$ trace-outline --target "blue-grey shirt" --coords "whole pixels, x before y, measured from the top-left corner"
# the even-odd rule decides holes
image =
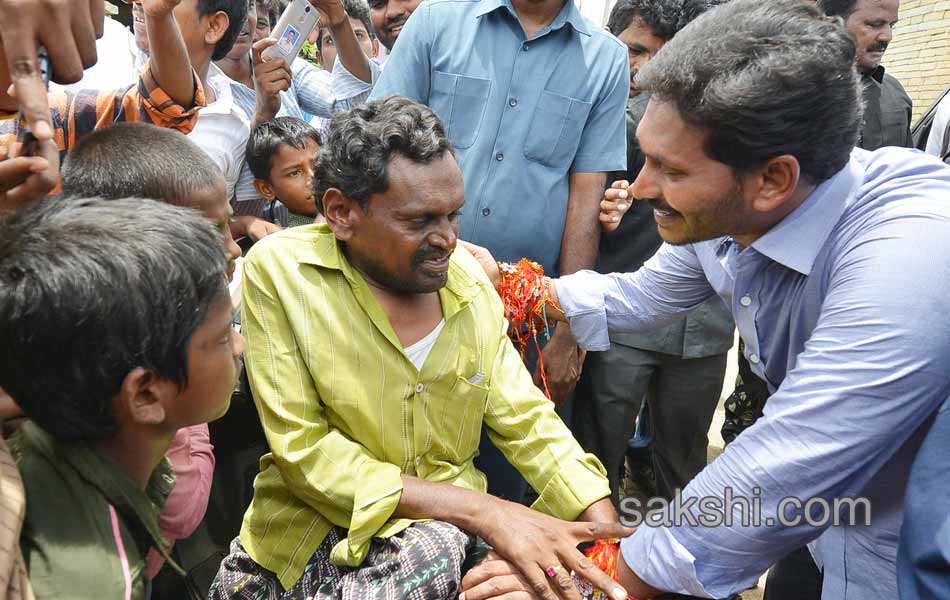
[[[445,123],[449,137],[458,152],[464,178],[467,203],[461,215],[461,238],[488,247],[499,260],[515,260],[527,256],[541,263],[549,273],[556,269],[566,217],[569,172],[604,172],[625,169],[625,109],[629,88],[629,70],[625,47],[618,40],[585,19],[569,0],[554,21],[528,40],[509,0],[430,0],[420,5],[406,24],[371,95],[373,99],[396,93],[429,105]]]
[[[927,154],[889,147],[872,153],[855,149],[848,165],[818,188],[786,218],[746,249],[727,238],[676,247],[666,245],[637,273],[604,276],[586,271],[560,279],[556,289],[580,344],[591,351],[608,347],[607,330],[638,331],[660,324],[717,293],[731,308],[752,367],[774,391],[759,422],[742,434],[683,490],[683,498],[724,497],[726,486],[738,497],[755,498],[759,487],[763,520],[776,515],[781,498],[867,497],[872,506],[870,527],[742,526],[740,507],[733,505],[734,527],[642,527],[621,545],[626,561],[645,581],[657,587],[703,597],[727,597],[752,585],[771,564],[807,541],[824,573],[824,600],[892,600],[897,597],[895,562],[908,472],[931,415],[950,397],[950,210],[950,168]]]

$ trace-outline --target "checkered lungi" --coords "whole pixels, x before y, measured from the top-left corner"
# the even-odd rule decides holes
[[[339,567],[331,564],[329,558],[331,549],[346,536],[346,531],[337,527],[332,528],[306,566],[303,574],[290,590],[284,590],[275,574],[259,565],[247,554],[237,538],[231,544],[231,552],[222,563],[209,593],[208,600],[406,600],[453,599],[458,596],[463,566],[469,547],[474,546],[474,539],[453,525],[438,520],[414,524],[401,533],[391,537],[373,539],[367,558],[359,568]]]

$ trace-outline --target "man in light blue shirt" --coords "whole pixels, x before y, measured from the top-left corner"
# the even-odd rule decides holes
[[[659,511],[621,544],[620,580],[634,596],[646,597],[663,590],[722,599],[751,586],[771,564],[807,542],[823,575],[824,600],[892,600],[897,598],[896,559],[909,468],[938,408],[950,397],[950,270],[950,168],[928,155],[903,149],[853,150],[861,124],[861,87],[853,66],[855,47],[839,22],[822,19],[813,5],[795,0],[734,0],[701,16],[669,42],[638,75],[637,86],[653,94],[637,133],[647,163],[628,192],[651,203],[665,245],[636,273],[606,275],[584,272],[562,278],[551,286],[581,346],[591,351],[609,348],[608,331],[637,332],[661,325],[716,294],[731,307],[751,365],[773,392],[761,420],[744,432],[682,491],[681,510]],[[822,502],[862,497],[851,511],[847,502],[823,511]],[[725,500],[730,494],[762,508],[758,512]],[[829,527],[826,513],[859,523]],[[794,506],[809,504],[810,525]],[[733,525],[716,524],[717,513],[730,515]],[[760,522],[742,518],[750,511]]]

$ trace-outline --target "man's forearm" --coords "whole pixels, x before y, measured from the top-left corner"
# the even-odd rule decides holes
[[[606,173],[570,173],[569,178],[569,194],[564,232],[562,238],[559,265],[559,274],[568,274],[584,269],[593,267],[596,263],[601,231],[599,220],[600,202],[603,196],[606,179]]]
[[[330,31],[337,49],[337,57],[352,75],[367,83],[372,83],[372,72],[367,58],[357,40],[349,20],[344,13],[344,17],[340,22],[330,24]]]
[[[483,536],[483,525],[492,508],[503,501],[492,496],[445,483],[438,483],[407,475],[402,475],[403,489],[394,517],[416,519],[433,519],[448,522],[467,532]]]
[[[195,79],[189,55],[173,13],[170,11],[161,16],[146,16],[146,25],[151,59],[150,68],[154,79],[165,93],[176,103],[187,109],[193,108],[195,96]]]

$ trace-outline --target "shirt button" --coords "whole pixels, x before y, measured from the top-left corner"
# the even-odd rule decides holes
[[[510,98],[512,99],[509,99],[509,106],[514,107],[512,108],[517,107],[518,103],[518,100],[514,98]]]
[[[528,51],[529,47],[529,44],[525,43],[524,43],[522,47],[523,51]]]
[[[417,383],[417,386],[416,384],[415,389],[416,393],[422,393],[424,389],[424,385],[421,383]]]
[[[482,211],[482,215],[487,217],[488,216],[491,214],[491,209],[486,207]]]
[[[414,461],[416,466],[418,467],[421,463],[421,457],[417,456],[416,456]]]
[[[503,161],[504,159],[504,157],[503,153],[499,152],[495,155],[496,162],[497,161]]]
[[[749,356],[749,361],[753,364],[759,364],[760,360],[760,358],[757,354],[753,354]]]
[[[752,302],[751,298],[747,295],[743,296],[740,300],[740,304],[745,307],[751,306]]]

